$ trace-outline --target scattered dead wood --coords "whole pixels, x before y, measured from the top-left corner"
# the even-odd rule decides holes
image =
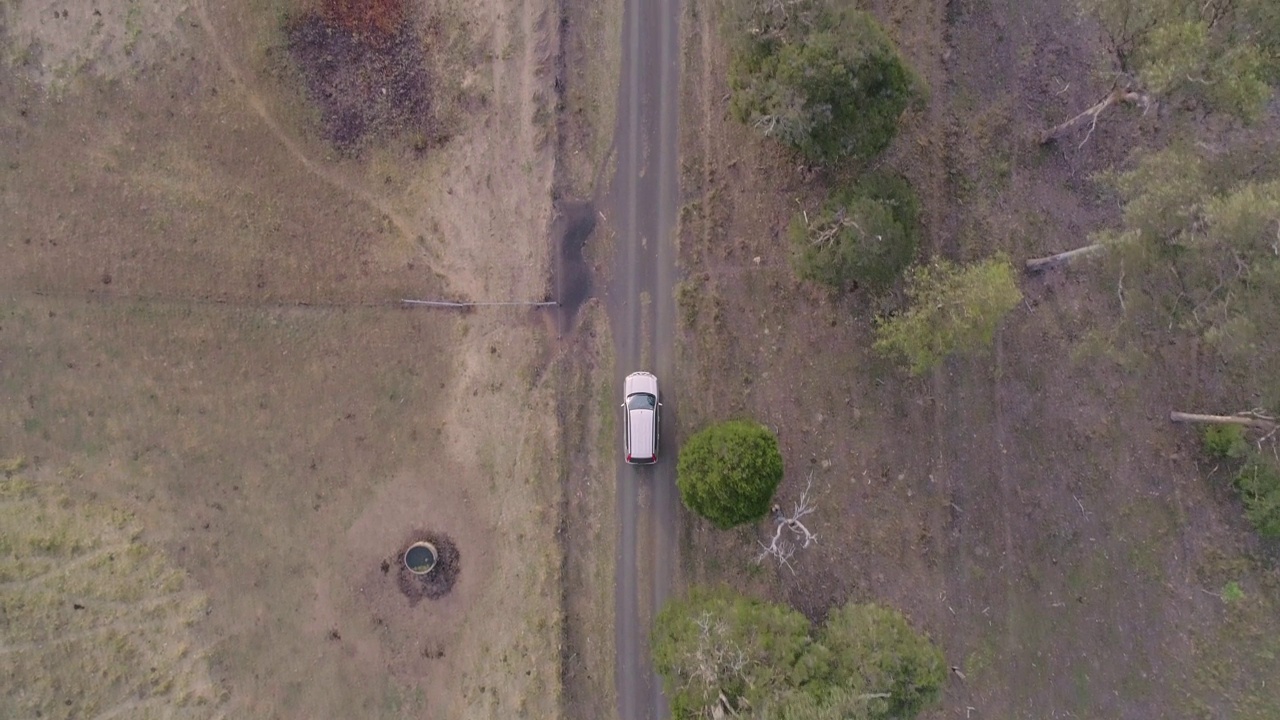
[[[795,574],[795,569],[790,561],[796,550],[796,542],[800,542],[800,548],[806,548],[817,542],[817,536],[804,525],[800,519],[816,511],[816,506],[809,498],[813,478],[812,471],[808,477],[805,489],[789,515],[783,513],[779,505],[773,505],[773,515],[777,524],[773,538],[768,545],[758,542],[762,550],[757,558],[757,562],[764,562],[767,558],[772,557]],[[783,536],[783,530],[789,530],[794,539],[789,539]]]
[[[1096,254],[1105,250],[1105,245],[1098,243],[1048,256],[1030,259],[1025,262],[1025,270],[1030,273],[1038,273],[1068,262],[1075,258]]]
[[[1243,412],[1232,415],[1217,415],[1186,413],[1174,411],[1170,413],[1170,421],[1177,422],[1204,424],[1226,424],[1237,425],[1264,430],[1275,430],[1280,425],[1275,418],[1256,411]]]
[[[1151,105],[1151,100],[1148,95],[1134,91],[1128,88],[1118,86],[1105,96],[1101,101],[1074,117],[1044,132],[1040,137],[1040,144],[1047,144],[1056,140],[1061,136],[1078,126],[1088,122],[1089,128],[1084,139],[1080,142],[1079,147],[1083,146],[1090,138],[1095,129],[1100,115],[1112,105],[1123,103],[1139,105],[1144,108],[1144,114]]]

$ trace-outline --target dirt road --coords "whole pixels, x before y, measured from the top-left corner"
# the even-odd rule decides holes
[[[619,230],[608,303],[615,339],[619,389],[624,374],[641,369],[652,370],[669,389],[674,378],[675,215],[677,200],[678,0],[627,0],[623,31],[623,59],[615,141],[617,168],[611,200]],[[667,717],[670,711],[652,671],[646,640],[649,624],[668,593],[675,566],[676,511],[674,422],[679,400],[668,393],[663,398],[663,433],[656,467],[626,466],[620,453],[617,466],[619,542],[616,575],[616,665],[619,711],[622,720]]]

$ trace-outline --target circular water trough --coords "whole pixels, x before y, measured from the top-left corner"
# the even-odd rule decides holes
[[[428,573],[435,567],[438,557],[437,550],[433,544],[425,541],[413,543],[404,553],[404,562],[407,569],[415,575],[424,575]]]

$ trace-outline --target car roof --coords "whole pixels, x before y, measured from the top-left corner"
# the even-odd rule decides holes
[[[654,411],[650,409],[629,410],[631,415],[629,445],[630,452],[636,459],[645,459],[653,457],[656,451],[654,433]]]
[[[636,393],[647,393],[656,396],[658,395],[658,386],[656,377],[650,373],[641,371],[635,372],[627,376],[624,383],[624,395],[629,396]]]

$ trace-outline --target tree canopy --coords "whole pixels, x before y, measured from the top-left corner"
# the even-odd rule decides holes
[[[890,285],[914,259],[917,242],[918,202],[908,182],[899,176],[877,173],[857,185],[832,192],[820,210],[814,213],[800,212],[793,217],[789,229],[793,266],[800,277],[840,289],[862,285],[875,289],[882,289]]]
[[[757,423],[739,420],[725,422],[705,429],[689,438],[681,449],[677,465],[677,486],[686,507],[709,520],[719,528],[725,529],[760,519],[768,512],[775,491],[783,476],[783,462],[776,438],[771,431]]]
[[[1096,234],[1093,239],[1109,248],[1104,282],[1117,288],[1126,318],[1153,322],[1158,326],[1192,334],[1213,362],[1205,364],[1206,372],[1216,372],[1235,396],[1272,413],[1280,409],[1280,370],[1273,361],[1280,346],[1280,181],[1264,168],[1245,169],[1239,152],[1211,150],[1209,145],[1176,144],[1157,152],[1139,152],[1131,168],[1102,176],[1105,184],[1116,191],[1122,210],[1119,225]],[[1235,482],[1251,524],[1264,536],[1280,535],[1280,465],[1273,454],[1246,440],[1240,427],[1215,427],[1205,431],[1206,450],[1216,459],[1242,463]]]
[[[1134,312],[1142,312],[1146,300],[1164,323],[1194,331],[1220,356],[1229,374],[1250,383],[1265,407],[1280,408],[1280,372],[1271,361],[1280,339],[1280,219],[1280,180],[1256,177],[1240,182],[1232,169],[1240,160],[1226,155],[1214,157],[1197,148],[1177,145],[1158,152],[1140,154],[1131,169],[1105,176],[1105,182],[1117,191],[1123,210],[1119,226],[1096,234],[1094,239],[1112,248],[1112,274],[1126,270]]]
[[[1268,0],[1078,0],[1083,11],[1097,20],[1107,37],[1116,64],[1113,89],[1094,106],[1041,134],[1041,142],[1048,142],[1087,122],[1091,133],[1103,111],[1119,103],[1139,104],[1146,113],[1168,98],[1176,108],[1201,107],[1250,122],[1260,118],[1272,93],[1269,85],[1280,77],[1280,4]]]
[[[1276,52],[1280,47],[1280,13],[1272,0],[1081,0],[1082,7],[1099,21],[1107,35],[1121,69],[1138,88],[1157,97],[1181,94],[1198,99],[1215,108],[1249,120],[1258,116],[1270,94],[1268,81],[1276,72]]]
[[[907,282],[908,306],[903,312],[877,321],[875,349],[902,356],[906,361],[910,372],[917,375],[926,372],[951,353],[977,351],[990,346],[999,323],[1022,299],[1013,268],[1005,257],[998,257],[961,267],[943,260],[912,269]]]
[[[799,2],[755,4],[742,22],[740,41],[730,70],[731,106],[736,118],[797,149],[814,161],[827,162],[847,156],[868,158],[885,149],[896,134],[900,116],[918,92],[919,81],[904,62],[893,43],[870,14],[842,5],[832,7],[819,0],[803,0]]]
[[[803,616],[789,607],[746,597],[725,589],[695,588],[687,599],[670,601],[656,618],[652,641],[655,665],[666,684],[675,719],[713,717],[715,707],[726,713],[775,720],[908,720],[936,702],[946,675],[943,656],[928,638],[915,631],[899,611],[868,604],[850,604],[833,611],[825,624],[815,630]]]

